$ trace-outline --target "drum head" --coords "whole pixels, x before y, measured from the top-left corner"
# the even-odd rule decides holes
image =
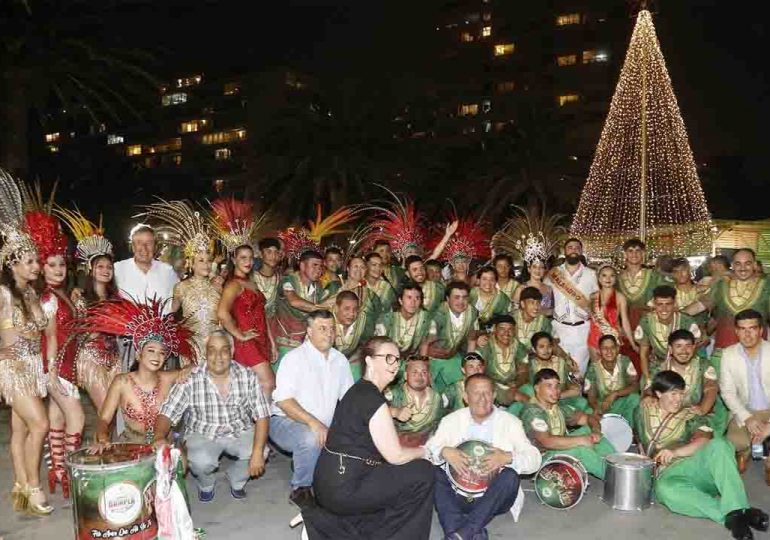
[[[535,477],[535,490],[538,497],[545,505],[557,509],[570,509],[579,503],[587,487],[587,475],[581,463],[579,468],[570,462],[575,459],[570,456],[554,456],[543,465]],[[569,461],[560,459],[566,457],[573,458]]]
[[[468,456],[470,460],[469,468],[470,474],[466,476],[462,476],[459,472],[450,467],[448,469],[450,481],[461,492],[469,495],[483,493],[487,488],[493,476],[482,472],[482,464],[485,457],[491,453],[492,447],[483,441],[469,440],[460,444],[457,448]]]
[[[626,452],[631,446],[633,442],[633,431],[630,425],[622,416],[613,413],[609,413],[602,416],[600,423],[601,427],[602,435],[610,442],[617,452]]]
[[[93,466],[98,466],[118,464],[128,462],[132,462],[147,457],[154,456],[154,451],[152,445],[132,443],[114,443],[99,454],[90,454],[87,448],[83,448],[69,455],[67,462],[72,466],[84,465]]]

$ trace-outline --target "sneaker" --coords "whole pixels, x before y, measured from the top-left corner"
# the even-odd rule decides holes
[[[236,499],[245,499],[247,495],[244,488],[236,489],[232,487],[230,487],[230,492],[233,498]]]
[[[198,497],[200,502],[205,503],[209,503],[214,499],[215,495],[215,487],[213,487],[208,490],[204,490],[198,487]]]

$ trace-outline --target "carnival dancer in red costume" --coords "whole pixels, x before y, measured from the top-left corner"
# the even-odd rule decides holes
[[[101,301],[117,298],[118,290],[114,279],[113,256],[112,244],[104,235],[103,227],[96,225],[83,216],[80,212],[57,208],[56,212],[66,224],[77,241],[75,257],[84,265],[87,277],[84,289],[73,291],[73,300],[76,307],[81,314],[89,307]],[[78,336],[78,346],[75,361],[75,368],[78,386],[86,391],[97,410],[102,407],[111,383],[121,370],[120,359],[117,337],[109,334],[94,332]]]
[[[77,346],[71,326],[78,314],[66,291],[67,265],[67,239],[63,233],[58,219],[52,214],[53,190],[47,203],[43,201],[39,185],[32,189],[27,186],[23,190],[26,209],[25,220],[32,239],[37,246],[39,263],[42,271],[40,298],[43,309],[49,321],[55,321],[57,349],[55,361],[44,362],[44,369],[48,374],[48,415],[49,423],[47,460],[49,490],[54,494],[57,482],[61,486],[63,496],[69,499],[70,483],[65,464],[65,455],[80,448],[85,417],[78,390],[75,365]],[[47,350],[47,337],[42,335],[42,349]]]
[[[223,326],[235,339],[233,358],[238,363],[255,371],[264,395],[269,400],[275,385],[275,377],[270,365],[272,346],[272,340],[268,330],[265,312],[266,298],[250,277],[253,266],[257,230],[263,220],[254,218],[252,205],[235,199],[220,199],[211,203],[220,239],[230,258],[231,269],[218,306],[217,314]]]
[[[599,268],[597,276],[599,290],[593,293],[589,299],[591,306],[591,316],[588,340],[589,352],[591,360],[599,361],[599,339],[605,335],[613,335],[620,345],[627,342],[634,351],[638,353],[638,347],[634,340],[629,318],[627,301],[625,295],[616,289],[617,279],[617,272],[613,266],[606,264]]]

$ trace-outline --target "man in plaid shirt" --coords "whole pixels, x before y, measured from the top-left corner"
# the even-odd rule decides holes
[[[206,342],[206,362],[192,372],[187,381],[174,386],[160,409],[155,430],[157,444],[168,444],[169,430],[187,413],[185,436],[189,466],[199,485],[199,500],[206,503],[214,499],[215,481],[214,471],[218,468],[221,455],[225,453],[237,459],[226,472],[233,498],[240,499],[246,496],[244,487],[249,478],[261,476],[266,468],[264,454],[268,435],[270,408],[263,394],[255,372],[232,361],[232,337],[224,331],[214,331]]]

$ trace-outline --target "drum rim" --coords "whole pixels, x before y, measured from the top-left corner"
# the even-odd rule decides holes
[[[89,464],[73,462],[71,458],[82,453],[87,452],[87,448],[81,448],[66,457],[65,462],[66,466],[72,470],[87,471],[93,472],[118,470],[141,463],[150,463],[155,461],[156,457],[154,452],[149,453],[148,455],[121,462],[105,464]],[[129,446],[147,446],[139,443],[114,443],[110,446],[118,446],[122,447]]]
[[[542,504],[550,508],[557,510],[570,510],[579,504],[587,492],[589,483],[588,473],[585,467],[579,459],[568,454],[555,454],[544,463],[540,467],[534,477],[533,481],[536,495]],[[579,497],[572,505],[565,507],[556,507],[551,505],[544,501],[537,488],[537,481],[543,468],[552,463],[560,463],[571,467],[577,470],[581,478],[582,486]],[[564,456],[568,457],[576,462],[580,468],[574,466],[572,462],[557,458]]]
[[[620,469],[639,470],[654,467],[654,460],[648,456],[632,452],[616,452],[616,453],[605,455],[604,459],[608,466]],[[636,458],[644,458],[644,460],[639,463],[618,463],[609,459],[614,456],[632,456]]]
[[[468,489],[458,484],[451,472],[451,467],[448,462],[445,462],[445,466],[444,470],[448,477],[451,483],[456,489],[458,491],[468,495],[476,495],[484,493],[488,488],[488,486],[480,489]],[[494,448],[490,443],[477,439],[468,439],[459,443],[455,448],[458,448],[462,445],[468,443],[474,443],[482,445],[490,449]]]

